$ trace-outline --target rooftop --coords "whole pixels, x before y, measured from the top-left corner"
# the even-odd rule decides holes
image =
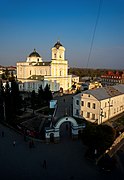
[[[124,94],[124,85],[122,84],[118,84],[120,85],[110,86],[105,87],[89,90],[87,90],[82,93],[75,95],[78,97],[79,97],[83,94],[89,94],[95,97],[96,99],[101,100],[107,99],[109,98],[123,94]]]

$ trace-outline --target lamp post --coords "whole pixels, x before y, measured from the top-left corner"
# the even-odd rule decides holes
[[[113,107],[113,105],[110,105],[109,103],[109,105],[102,108],[101,109],[101,114],[100,112],[101,120],[101,125],[102,123],[102,117],[104,117],[103,112],[104,109],[108,107],[109,108],[108,111],[108,119],[109,121],[110,111],[110,107]]]
[[[3,102],[3,106],[4,114],[4,121],[6,121],[6,113],[5,106],[5,102]]]

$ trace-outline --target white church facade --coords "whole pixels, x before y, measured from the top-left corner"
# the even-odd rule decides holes
[[[25,91],[30,91],[34,90],[37,92],[38,92],[39,86],[42,85],[43,89],[46,85],[46,84],[50,85],[50,88],[52,92],[59,91],[61,88],[64,91],[71,89],[72,84],[73,80],[72,75],[68,75],[68,62],[65,58],[65,49],[62,44],[58,41],[54,46],[52,49],[52,57],[51,61],[47,62],[49,61],[44,62],[41,56],[37,53],[35,49],[34,50],[27,58],[26,62],[17,62],[17,78],[20,83],[19,82],[19,86],[20,90]]]

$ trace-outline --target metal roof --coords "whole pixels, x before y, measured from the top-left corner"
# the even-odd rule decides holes
[[[83,94],[89,94],[95,97],[96,99],[101,100],[107,99],[113,97],[123,94],[124,94],[124,86],[123,84],[119,84],[114,86],[109,86],[95,89],[87,90],[81,93],[76,95],[77,97],[82,95]]]

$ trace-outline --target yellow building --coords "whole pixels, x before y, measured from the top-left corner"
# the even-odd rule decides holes
[[[51,51],[52,51],[52,57],[51,61],[44,62],[42,59],[42,57],[37,53],[35,49],[34,50],[27,58],[26,62],[17,62],[17,80],[21,82],[19,88],[20,86],[20,90],[26,91],[30,91],[34,90],[37,92],[41,83],[43,88],[47,85],[45,84],[49,84],[50,86],[51,91],[59,91],[61,87],[62,88],[64,92],[65,91],[71,88],[72,84],[72,75],[68,75],[68,62],[65,58],[65,49],[62,44],[58,41],[54,46]]]

